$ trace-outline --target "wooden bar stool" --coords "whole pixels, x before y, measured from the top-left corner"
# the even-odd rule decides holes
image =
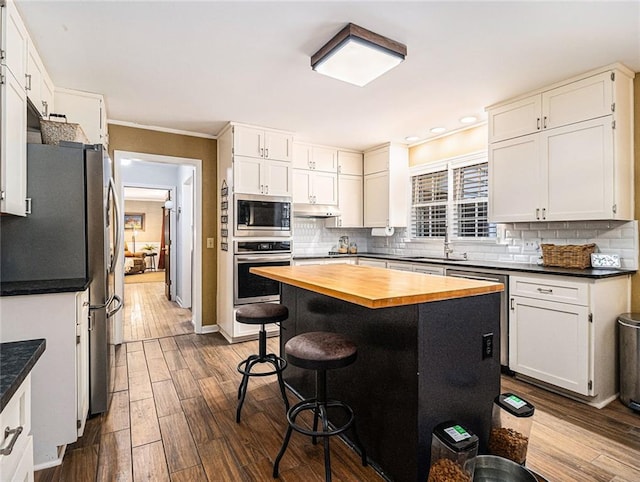
[[[261,377],[276,374],[286,409],[290,409],[281,372],[288,366],[286,360],[274,354],[266,352],[266,335],[265,324],[282,322],[288,318],[288,310],[286,306],[274,303],[257,303],[240,306],[236,312],[236,321],[245,324],[260,324],[259,339],[259,353],[250,356],[238,364],[237,369],[243,376],[238,392],[238,404],[235,422],[240,423],[241,411],[246,395],[249,378],[253,376]],[[274,366],[273,370],[262,372],[251,372],[254,365],[268,363]]]
[[[292,407],[287,412],[288,428],[281,448],[274,462],[273,478],[279,478],[279,464],[287,448],[293,430],[312,437],[313,444],[317,444],[317,437],[323,437],[325,467],[325,481],[331,481],[329,437],[340,434],[351,428],[354,436],[354,442],[360,452],[363,466],[367,465],[366,454],[357,434],[353,410],[344,402],[327,398],[327,385],[326,374],[327,370],[345,367],[353,363],[357,357],[357,347],[352,341],[340,334],[327,332],[308,332],[293,337],[285,344],[285,352],[287,360],[293,365],[315,371],[316,379],[316,390],[315,397],[303,400]],[[346,423],[338,427],[330,426],[327,412],[328,408],[341,410],[347,419]],[[303,411],[312,411],[314,416],[312,431],[296,423],[296,419]],[[318,431],[318,423],[320,419],[322,429]]]

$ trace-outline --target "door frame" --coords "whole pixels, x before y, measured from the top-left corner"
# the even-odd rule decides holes
[[[197,159],[127,151],[114,150],[114,176],[116,187],[116,195],[123,206],[123,184],[121,179],[120,168],[122,160],[127,159],[165,164],[186,165],[194,168],[194,188],[195,192],[193,210],[194,228],[192,278],[193,283],[191,297],[192,322],[195,333],[199,334],[203,333],[202,322],[202,209],[202,159]],[[124,251],[118,254],[118,262],[116,268],[116,293],[123,297],[124,291]],[[114,343],[119,344],[123,342],[123,309],[116,314],[114,321]],[[125,235],[122,227],[120,235]],[[175,200],[175,190],[173,194]]]

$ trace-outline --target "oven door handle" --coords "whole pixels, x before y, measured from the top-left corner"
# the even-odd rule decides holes
[[[291,260],[291,256],[287,255],[288,256],[236,256],[236,262],[252,262],[256,261],[260,262],[283,261]]]

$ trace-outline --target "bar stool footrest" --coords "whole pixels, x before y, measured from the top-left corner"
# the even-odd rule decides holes
[[[242,374],[248,376],[268,376],[280,373],[287,367],[287,361],[284,359],[274,354],[269,354],[265,357],[261,358],[256,355],[253,355],[240,362],[237,367],[237,371]],[[274,367],[274,369],[266,372],[254,372],[250,371],[253,365],[258,363],[271,363]],[[250,364],[249,368],[246,367]]]
[[[341,434],[353,426],[354,418],[354,413],[350,406],[341,401],[335,400],[328,400],[322,404],[327,408],[339,408],[343,410],[345,414],[349,417],[347,422],[339,427],[335,427],[327,431],[310,430],[296,423],[296,417],[305,411],[311,411],[315,413],[319,404],[317,399],[305,399],[290,408],[287,414],[287,420],[292,429],[300,433],[313,437],[328,437]]]

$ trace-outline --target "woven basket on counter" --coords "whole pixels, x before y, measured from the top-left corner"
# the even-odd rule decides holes
[[[591,266],[590,256],[595,250],[596,244],[574,245],[566,245],[540,244],[543,255],[543,266],[550,266],[572,268],[579,268],[583,269]]]
[[[89,142],[81,126],[76,123],[68,123],[65,115],[57,114],[50,114],[49,118],[56,117],[64,119],[64,122],[41,119],[40,124],[42,140],[43,144],[58,145],[60,141],[65,141],[80,142],[88,144]]]

